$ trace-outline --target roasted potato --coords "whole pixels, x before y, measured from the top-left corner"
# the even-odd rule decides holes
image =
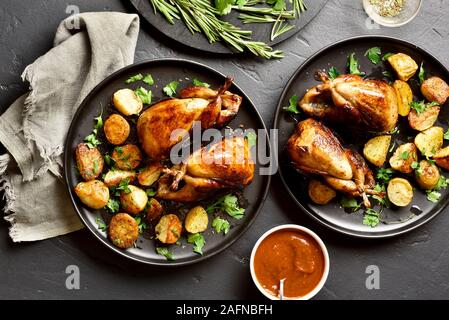
[[[437,151],[433,156],[433,158],[438,166],[447,170],[449,170],[449,146],[448,146]]]
[[[309,183],[308,188],[308,192],[309,196],[313,202],[320,205],[324,205],[330,202],[336,196],[336,192],[331,188],[328,186],[317,180],[311,180]]]
[[[135,115],[139,114],[143,108],[143,104],[140,98],[136,94],[133,90],[127,88],[119,90],[113,94],[113,103],[117,110],[126,116]]]
[[[137,214],[144,210],[148,201],[148,197],[145,191],[133,185],[128,185],[129,191],[130,192],[122,191],[120,195],[120,199],[121,207],[128,213],[133,214]]]
[[[154,198],[152,198],[149,200],[149,204],[146,216],[147,220],[150,221],[150,222],[155,220],[160,217],[163,211],[163,206],[160,204],[161,203]]]
[[[123,146],[119,146],[115,148],[111,156],[114,161],[117,168],[124,170],[133,170],[138,167],[142,159],[142,155],[140,149],[136,145],[128,144]]]
[[[85,181],[89,181],[94,180],[100,175],[103,169],[104,165],[104,160],[98,148],[94,148],[90,149],[86,143],[81,143],[76,147],[75,154],[76,158],[77,168],[81,176]]]
[[[421,132],[416,136],[414,141],[416,146],[424,156],[432,156],[441,148],[443,144],[443,140],[444,130],[440,127],[435,126]]]
[[[399,79],[404,81],[408,81],[412,77],[413,77],[417,70],[418,70],[418,66],[416,62],[409,56],[405,54],[401,53],[397,53],[387,58],[388,61],[396,73]]]
[[[434,188],[437,184],[440,178],[440,173],[438,167],[430,162],[426,160],[419,161],[419,165],[415,172],[416,181],[422,189],[429,190]]]
[[[161,242],[165,244],[172,244],[177,242],[181,235],[182,231],[182,224],[179,218],[174,214],[169,214],[161,217],[160,221],[158,223],[155,228],[156,238]]]
[[[410,104],[413,100],[413,93],[408,83],[402,80],[396,80],[393,84],[394,89],[395,89],[398,100],[398,111],[399,115],[403,116],[407,116],[409,114],[410,110]]]
[[[161,175],[163,166],[160,163],[156,162],[149,165],[142,171],[138,174],[138,181],[140,185],[145,186],[150,186],[159,179],[160,175]]]
[[[104,122],[104,132],[107,139],[111,144],[115,145],[119,145],[124,144],[130,133],[130,126],[126,119],[121,116],[122,115],[117,114],[113,114]]]
[[[446,101],[449,96],[449,85],[442,79],[438,77],[432,77],[427,79],[422,83],[421,87],[421,91],[424,97],[429,101],[436,102],[442,106]]]
[[[207,229],[209,220],[208,215],[204,208],[201,206],[196,206],[189,211],[186,216],[184,224],[185,225],[185,229],[190,233],[196,233],[203,232]]]
[[[409,123],[410,127],[416,130],[421,131],[428,129],[433,126],[437,119],[440,111],[440,106],[428,106],[423,112],[419,113],[415,110],[413,110],[409,113],[408,118]]]
[[[82,202],[90,208],[95,209],[100,209],[106,206],[108,202],[110,197],[108,188],[102,181],[96,180],[91,181],[78,183],[75,188],[75,192]]]
[[[110,222],[108,229],[108,234],[113,244],[120,248],[124,249],[133,247],[134,243],[137,241],[139,233],[138,225],[136,221],[133,217],[126,213],[118,213],[113,216]]]
[[[412,143],[406,143],[398,147],[389,161],[391,167],[395,170],[405,173],[410,173],[414,170],[411,166],[414,161],[415,163],[418,159],[416,146]]]
[[[391,135],[384,135],[382,136],[378,136],[371,139],[364,145],[363,153],[366,159],[374,165],[379,167],[383,165],[386,159],[391,141]]]
[[[128,179],[129,183],[132,183],[135,179],[137,175],[134,171],[127,171],[116,169],[112,170],[109,170],[105,175],[103,180],[105,184],[109,187],[114,187],[118,186],[121,182],[127,179]]]
[[[402,178],[394,178],[388,182],[387,191],[388,198],[392,204],[400,207],[404,207],[410,204],[413,198],[413,189],[410,183],[406,179]]]

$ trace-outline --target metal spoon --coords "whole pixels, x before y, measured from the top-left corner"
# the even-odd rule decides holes
[[[280,296],[280,300],[284,300],[284,284],[285,278],[284,278],[280,280],[279,292]]]

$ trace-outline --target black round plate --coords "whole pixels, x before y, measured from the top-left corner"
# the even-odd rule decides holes
[[[224,54],[235,53],[231,48],[220,42],[210,44],[205,36],[199,33],[193,34],[190,32],[181,20],[176,20],[175,24],[171,25],[158,11],[155,15],[152,5],[149,0],[132,0],[130,1],[139,13],[156,29],[168,37],[187,46],[207,52]],[[232,12],[223,18],[224,19],[243,29],[252,31],[252,37],[254,41],[262,41],[273,46],[291,37],[301,30],[305,26],[315,17],[324,6],[328,0],[306,0],[305,3],[307,6],[308,10],[302,13],[300,18],[295,20],[295,28],[271,41],[270,36],[272,27],[272,23],[261,23],[243,24],[238,18],[238,12]]]
[[[277,109],[275,119],[275,128],[279,129],[279,169],[281,178],[288,191],[300,208],[321,223],[334,230],[349,235],[366,238],[378,238],[394,236],[410,231],[422,225],[442,211],[449,201],[448,191],[442,191],[442,196],[438,204],[427,201],[426,194],[418,189],[414,191],[414,197],[412,204],[401,209],[397,208],[385,209],[382,214],[384,222],[373,228],[362,224],[362,215],[361,210],[356,213],[346,213],[336,200],[325,206],[314,205],[308,197],[307,188],[307,182],[303,176],[293,169],[287,158],[284,148],[289,137],[293,132],[296,122],[292,116],[283,111],[283,107],[288,105],[289,98],[295,94],[301,97],[305,94],[306,90],[318,84],[314,77],[315,71],[335,67],[342,73],[346,71],[347,57],[354,52],[360,63],[360,70],[365,72],[371,78],[383,78],[382,70],[391,70],[385,61],[376,66],[372,64],[364,54],[370,47],[380,47],[383,54],[401,52],[410,55],[418,64],[423,62],[427,77],[437,75],[449,82],[449,71],[434,57],[424,50],[412,44],[402,40],[381,36],[362,36],[341,41],[331,45],[319,51],[302,64],[289,81],[282,94]],[[339,130],[338,133],[346,144],[352,144],[360,153],[367,139],[363,134]],[[399,127],[401,132],[396,136],[396,146],[401,143],[408,142],[408,138],[414,133],[407,129],[406,119],[400,119]],[[448,102],[442,108],[436,125],[446,128],[449,117]],[[411,83],[416,99],[424,99],[420,96],[418,82],[412,79]],[[411,205],[419,206],[420,211],[412,209]],[[356,139],[357,135],[363,138]]]
[[[167,84],[175,80],[181,82],[178,90],[191,84],[191,79],[196,78],[208,83],[213,87],[217,87],[223,83],[225,79],[224,75],[208,67],[198,63],[185,60],[173,59],[160,59],[136,64],[123,68],[102,81],[85,99],[76,113],[69,129],[65,146],[64,162],[66,183],[75,209],[83,222],[89,230],[98,239],[110,249],[132,260],[154,265],[184,265],[200,261],[210,257],[220,252],[229,246],[243,234],[255,219],[266,197],[269,186],[270,176],[262,176],[257,174],[259,167],[256,163],[256,173],[253,181],[244,191],[244,196],[247,201],[245,216],[241,221],[230,218],[231,228],[227,235],[212,233],[211,227],[204,233],[206,244],[203,249],[203,256],[192,252],[192,246],[183,239],[181,245],[173,245],[170,249],[174,254],[176,260],[170,262],[155,252],[155,241],[144,237],[140,235],[136,248],[122,250],[114,246],[107,238],[106,233],[98,229],[96,219],[106,214],[104,210],[92,210],[83,205],[73,191],[76,184],[82,180],[76,173],[74,151],[77,145],[92,131],[93,121],[103,108],[103,120],[112,112],[111,99],[113,93],[119,89],[126,87],[134,89],[141,85],[148,87],[140,81],[129,85],[125,84],[126,79],[135,74],[140,73],[145,74],[149,73],[153,76],[155,83],[151,88],[153,95],[153,102],[164,99],[162,88]],[[266,128],[256,108],[250,99],[237,85],[233,84],[230,90],[244,97],[238,116],[228,125],[234,129],[243,124],[244,128],[263,129],[266,133]]]

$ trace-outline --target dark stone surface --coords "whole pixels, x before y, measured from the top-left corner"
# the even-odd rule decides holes
[[[328,245],[331,261],[331,272],[325,287],[318,295],[316,299],[449,299],[449,222],[447,210],[425,226],[409,234],[394,239],[367,241],[344,237],[317,225],[297,209],[284,190],[278,177],[274,177],[268,199],[256,222],[240,240],[223,253],[203,263],[181,268],[171,269],[154,268],[132,263],[108,251],[85,230],[69,235],[34,243],[13,244],[7,236],[8,226],[5,221],[0,223],[0,298],[64,298],[68,299],[91,298],[160,299],[229,299],[262,298],[253,284],[249,273],[248,260],[251,249],[258,237],[270,227],[285,223],[302,224],[316,231]],[[136,61],[160,57],[181,57],[203,62],[225,73],[235,75],[237,82],[254,100],[268,126],[272,125],[274,108],[281,91],[287,80],[302,61],[320,48],[344,37],[365,34],[385,34],[403,38],[427,49],[449,67],[449,29],[446,18],[449,14],[449,6],[441,0],[424,1],[423,7],[417,18],[405,27],[394,29],[368,29],[360,0],[331,0],[318,17],[295,37],[278,46],[286,52],[286,58],[280,61],[265,61],[248,56],[220,56],[206,55],[172,43],[143,22],[136,52]],[[0,11],[0,111],[4,110],[21,94],[27,90],[27,85],[22,83],[20,75],[24,67],[51,48],[54,32],[59,22],[67,16],[65,11],[68,4],[77,4],[81,11],[115,10],[124,12],[133,10],[124,1],[102,1],[74,0],[69,2],[56,0],[47,1],[3,0]],[[78,265],[81,273],[81,290],[67,290],[65,268],[71,264]],[[367,265],[377,265],[380,269],[380,290],[366,290],[365,285]]]

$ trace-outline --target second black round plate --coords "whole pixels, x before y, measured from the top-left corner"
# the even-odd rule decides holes
[[[179,81],[178,91],[187,86],[191,86],[194,78],[210,84],[212,88],[217,88],[224,83],[226,76],[204,65],[191,61],[176,59],[158,59],[128,66],[116,72],[104,80],[88,95],[80,106],[73,119],[66,140],[64,159],[65,175],[66,182],[74,207],[84,224],[93,235],[108,248],[132,260],[154,265],[185,265],[203,260],[220,252],[229,246],[241,236],[249,227],[256,217],[266,197],[269,186],[270,176],[258,174],[259,166],[256,160],[255,176],[251,184],[243,190],[243,195],[246,201],[245,216],[239,220],[229,218],[231,229],[226,235],[215,233],[210,226],[204,233],[206,243],[203,249],[203,255],[192,252],[192,245],[187,243],[183,236],[180,245],[171,245],[170,250],[174,255],[175,261],[168,261],[162,256],[157,254],[155,250],[155,240],[144,236],[140,235],[135,248],[124,250],[115,247],[107,237],[105,231],[100,230],[97,222],[97,218],[107,218],[106,210],[93,210],[83,205],[74,192],[74,188],[81,179],[77,173],[74,150],[83,139],[92,132],[93,120],[103,109],[103,117],[104,121],[113,111],[111,99],[114,92],[125,87],[133,89],[142,86],[152,90],[154,102],[167,98],[163,95],[162,87],[173,81]],[[251,100],[237,85],[233,84],[229,90],[243,97],[241,108],[236,118],[228,124],[232,129],[241,126],[247,129],[261,129],[266,132],[265,126],[257,110]],[[124,84],[128,78],[139,73],[144,74],[151,74],[154,80],[154,85],[150,87],[141,81],[130,84]],[[126,143],[135,143],[135,133],[132,132]],[[100,144],[100,150],[105,147]]]
[[[305,94],[306,90],[318,84],[314,77],[315,71],[335,67],[341,73],[345,73],[348,56],[354,52],[360,63],[360,70],[365,72],[369,78],[383,78],[382,72],[388,68],[387,63],[383,62],[376,66],[372,64],[364,54],[371,47],[381,47],[382,54],[402,52],[409,55],[419,64],[423,62],[427,77],[435,75],[449,81],[449,71],[432,55],[412,44],[402,40],[380,36],[364,36],[349,39],[336,43],[321,50],[302,64],[289,81],[281,96],[275,119],[275,128],[279,129],[279,167],[280,175],[288,191],[300,208],[321,223],[334,230],[349,235],[366,238],[375,238],[390,237],[410,231],[427,222],[443,210],[449,201],[449,192],[443,189],[441,199],[436,203],[428,201],[425,193],[418,189],[414,190],[414,198],[411,205],[401,209],[397,208],[385,209],[382,214],[382,222],[374,228],[362,224],[363,214],[361,210],[355,213],[348,213],[339,204],[338,199],[325,206],[314,205],[308,196],[307,187],[307,180],[292,167],[286,155],[284,148],[288,139],[293,132],[296,123],[294,118],[289,114],[283,111],[283,106],[288,106],[290,97],[294,95],[301,97]],[[351,144],[361,152],[365,141],[356,141],[357,133],[339,132],[343,138],[344,144]],[[409,136],[405,131],[406,119],[400,119],[399,126],[400,131],[395,140],[396,146],[403,143],[408,142]],[[448,103],[442,107],[436,126],[442,126],[446,131],[449,118]],[[419,85],[415,84],[414,89],[415,99],[423,99],[416,90]],[[418,208],[411,208],[412,204]],[[389,153],[387,160],[392,155]]]

